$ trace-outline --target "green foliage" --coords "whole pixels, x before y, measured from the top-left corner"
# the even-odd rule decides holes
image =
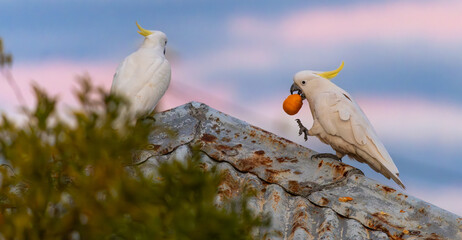
[[[265,226],[267,222],[253,215],[246,205],[248,195],[239,200],[229,200],[224,208],[217,208],[214,203],[221,177],[215,170],[205,171],[198,167],[199,152],[194,150],[194,156],[183,163],[176,161],[168,161],[159,165],[157,179],[142,173],[137,167],[129,166],[135,150],[147,145],[148,134],[152,131],[148,120],[131,124],[126,120],[124,129],[115,130],[114,125],[119,111],[125,104],[124,100],[91,86],[89,80],[81,81],[81,89],[75,93],[81,105],[80,110],[74,111],[70,120],[63,121],[56,113],[57,99],[51,97],[35,86],[37,101],[35,109],[26,112],[27,123],[17,127],[13,121],[3,116],[0,125],[0,159],[7,161],[9,166],[0,167],[0,239],[251,239],[251,233],[256,227]]]
[[[2,38],[0,38],[0,69],[4,67],[5,66],[11,66],[13,61],[13,58],[11,54],[4,53],[3,42]]]

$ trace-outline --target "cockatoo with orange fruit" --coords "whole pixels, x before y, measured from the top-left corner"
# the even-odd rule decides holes
[[[364,113],[348,92],[335,85],[331,80],[343,69],[344,63],[342,62],[341,66],[336,70],[325,72],[320,72],[308,70],[297,72],[294,77],[294,82],[290,89],[291,95],[283,104],[284,110],[291,115],[296,114],[301,107],[303,99],[307,100],[314,120],[313,125],[309,130],[302,125],[299,119],[297,119],[300,129],[299,134],[305,133],[305,140],[307,140],[307,136],[316,136],[324,143],[328,144],[336,151],[336,155],[330,154],[322,154],[314,155],[314,157],[330,157],[339,160],[346,155],[360,162],[368,164],[371,168],[380,173],[389,179],[391,178],[404,189],[405,187],[399,177],[399,171]]]
[[[163,32],[143,29],[137,22],[136,24],[139,29],[138,33],[145,37],[144,41],[139,49],[127,57],[119,66],[114,76],[112,85],[111,92],[125,97],[129,102],[129,106],[121,111],[121,117],[129,118],[133,120],[137,117],[146,116],[152,112],[161,98],[165,93],[169,85],[171,77],[171,68],[169,62],[165,56],[167,37]]]

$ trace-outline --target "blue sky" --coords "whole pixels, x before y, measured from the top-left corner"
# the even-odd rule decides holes
[[[457,1],[289,1],[139,1],[24,1],[0,0],[0,35],[4,40],[6,51],[14,54],[15,60],[13,71],[30,104],[32,99],[28,85],[32,79],[71,104],[69,94],[76,75],[89,73],[97,83],[109,88],[116,65],[142,42],[142,37],[136,33],[135,20],[148,29],[162,30],[169,38],[168,51],[173,70],[172,84],[162,103],[164,110],[192,100],[201,101],[223,111],[319,151],[329,151],[330,148],[313,139],[305,143],[296,135],[296,126],[293,119],[282,112],[281,103],[288,94],[294,73],[301,70],[333,70],[344,60],[345,68],[333,81],[352,94],[364,109],[393,158],[410,193],[462,215],[462,208],[456,203],[462,199],[462,162],[460,158],[462,154],[462,90],[462,26],[462,4]],[[12,112],[17,104],[7,84],[0,79],[0,109]],[[351,163],[365,171],[368,176],[390,185],[395,185],[361,164]],[[311,119],[306,103],[300,114],[309,127]],[[435,198],[435,192],[446,193],[447,199]]]

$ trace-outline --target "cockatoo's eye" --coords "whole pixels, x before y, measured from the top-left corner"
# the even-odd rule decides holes
[[[304,85],[306,84],[306,81],[303,81],[301,82],[303,86]]]
[[[167,41],[166,40],[164,45],[167,45]]]

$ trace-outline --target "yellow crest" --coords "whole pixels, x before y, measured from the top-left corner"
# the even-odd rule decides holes
[[[148,30],[144,29],[136,22],[136,24],[140,31],[138,31],[138,33],[146,37],[147,36],[152,34],[154,32],[152,32]]]
[[[339,72],[343,69],[344,63],[344,61],[342,61],[342,62],[338,69],[331,71],[324,72],[320,73],[318,73],[318,75],[327,79],[331,79],[337,76]]]

